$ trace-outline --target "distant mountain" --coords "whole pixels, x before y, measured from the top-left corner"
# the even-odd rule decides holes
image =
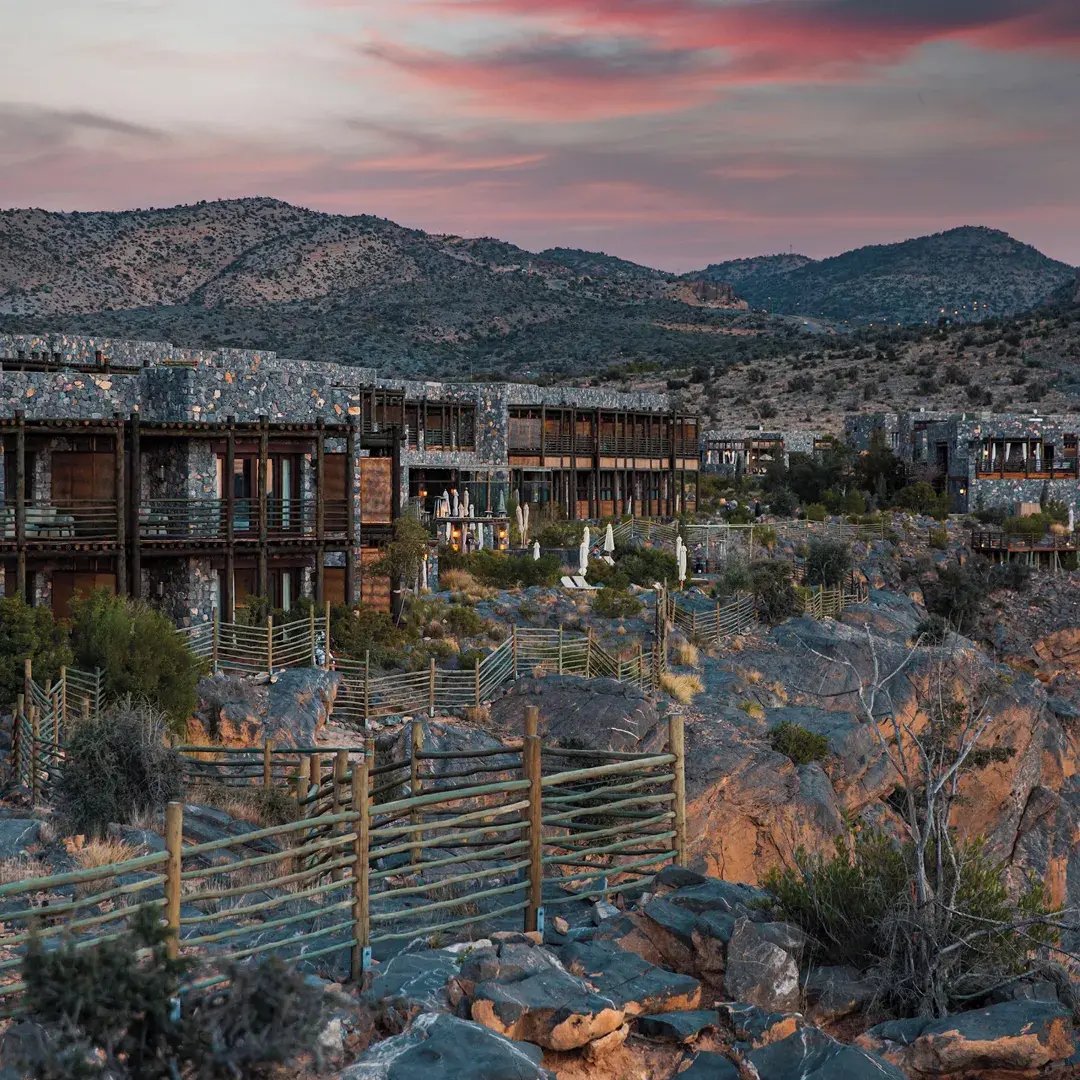
[[[0,211],[0,331],[62,331],[172,340],[182,344],[269,348],[303,359],[333,358],[413,374],[555,379],[615,369],[664,372],[679,367],[708,368],[780,356],[834,320],[936,321],[939,312],[978,302],[978,315],[1032,307],[1073,275],[1070,269],[996,231],[967,229],[814,261],[800,255],[777,255],[718,264],[681,277],[606,254],[556,247],[537,254],[497,239],[430,234],[373,216],[324,214],[265,197],[123,212],[59,213],[31,210]],[[823,316],[807,327],[791,314]],[[770,314],[746,311],[746,301]]]
[[[800,315],[858,323],[936,323],[942,315],[954,321],[979,321],[993,315],[1008,315],[1033,308],[1075,275],[1074,269],[999,231],[982,227],[963,227],[899,243],[864,247],[822,260],[813,260],[800,255],[778,255],[716,264],[689,276],[729,282],[753,307],[780,314]]]

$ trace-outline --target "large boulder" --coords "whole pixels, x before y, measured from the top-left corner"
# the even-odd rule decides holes
[[[0,860],[16,859],[39,842],[41,824],[39,820],[34,818],[8,817],[0,817]]]
[[[792,950],[784,947],[784,942],[794,940],[768,931],[771,924],[760,925],[743,918],[736,922],[727,945],[726,966],[724,974],[724,987],[728,997],[772,1010],[787,1011],[796,1009],[800,1002],[799,968]]]
[[[546,745],[617,751],[661,751],[666,739],[666,727],[662,724],[655,700],[630,683],[607,679],[589,679],[565,676],[528,677],[518,680],[505,695],[491,705],[491,722],[505,738],[521,738],[525,705],[535,705],[539,710],[539,732]]]
[[[253,679],[227,675],[208,676],[200,680],[197,689],[199,704],[195,715],[189,722],[188,739],[199,744],[213,743],[233,747],[258,747],[267,739],[282,747],[314,745],[329,719],[341,680],[339,673],[318,668],[287,668],[275,674],[272,681],[257,682]]]
[[[803,1026],[791,1036],[750,1051],[743,1059],[748,1067],[746,1073],[760,1080],[873,1080],[908,1080],[900,1069],[870,1052],[855,1046],[843,1044],[816,1028]]]
[[[537,1046],[509,1040],[481,1025],[443,1014],[426,1013],[417,1017],[405,1032],[375,1045],[341,1074],[341,1080],[550,1080],[550,1074],[541,1066],[542,1052]]]
[[[961,1077],[991,1075],[997,1077],[1028,1076],[1045,1067],[1069,1059],[1078,1047],[1077,1034],[1070,1011],[1058,1002],[1027,1000],[1013,1000],[935,1020],[919,1019],[894,1021],[876,1025],[857,1039],[858,1046],[877,1053],[913,1075]]]

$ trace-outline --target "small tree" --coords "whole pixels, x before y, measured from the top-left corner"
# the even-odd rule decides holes
[[[430,537],[423,525],[414,518],[405,516],[397,518],[394,528],[394,538],[387,544],[382,557],[373,567],[374,573],[386,575],[390,578],[392,588],[400,592],[417,588],[422,565],[427,553]],[[396,604],[397,619],[400,620],[401,605]]]
[[[73,603],[72,648],[76,665],[85,669],[101,668],[103,673],[103,688],[106,694],[117,699],[129,696],[144,700],[164,713],[174,728],[183,727],[197,704],[196,688],[201,666],[167,617],[146,603],[112,595],[102,589]]]
[[[806,584],[833,587],[840,585],[853,565],[850,547],[841,541],[814,538],[810,541],[806,561]]]
[[[23,686],[24,663],[27,658],[32,659],[34,676],[40,683],[57,677],[60,667],[71,663],[71,654],[64,628],[56,622],[49,607],[28,605],[20,598],[0,598],[0,706],[13,705]]]

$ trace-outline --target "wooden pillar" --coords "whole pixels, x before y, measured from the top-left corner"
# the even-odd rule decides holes
[[[269,739],[264,739],[262,751],[262,782],[264,790],[269,791],[272,785],[272,741]]]
[[[267,597],[269,593],[267,551],[268,539],[268,482],[269,426],[268,417],[262,415],[260,419],[258,471],[258,541],[257,564],[257,592],[262,597]]]
[[[541,744],[538,735],[526,735],[523,747],[523,776],[529,782],[528,795],[528,894],[524,928],[528,933],[539,930],[540,914],[543,905],[542,822]]]
[[[235,417],[229,416],[226,437],[226,453],[223,474],[223,492],[225,508],[225,536],[226,542],[224,587],[221,591],[222,595],[223,617],[226,622],[232,622],[235,618],[235,452]]]
[[[402,508],[401,488],[402,484],[401,447],[401,431],[396,425],[390,428],[391,444],[391,474],[392,478],[391,509],[391,520],[395,521],[401,516]]]
[[[601,412],[599,408],[595,410],[594,425],[593,471],[592,498],[590,508],[590,517],[597,518],[601,517],[600,480],[600,448],[602,425]]]
[[[677,467],[676,438],[678,414],[673,412],[669,422],[669,463],[670,475],[667,505],[667,516],[674,516],[676,511],[675,496]]]
[[[673,788],[674,800],[674,860],[676,865],[686,866],[688,862],[687,847],[685,788],[685,754],[683,717],[681,713],[672,713],[669,717],[669,752],[676,758],[671,767],[674,774]]]
[[[25,414],[23,410],[15,410],[16,430],[15,465],[15,534],[17,553],[16,586],[18,597],[27,600],[26,539],[26,510],[27,488],[26,465],[26,435]]]
[[[126,505],[125,428],[123,419],[117,415],[114,419],[115,424],[114,447],[114,478],[116,550],[116,584],[117,594],[123,596],[128,593],[128,570],[126,533],[127,523]]]
[[[315,502],[316,559],[315,570],[314,600],[321,604],[325,599],[325,501],[328,496],[325,486],[325,419],[320,415],[316,421]]]
[[[353,849],[353,904],[352,908],[353,936],[350,968],[353,981],[361,980],[370,963],[370,896],[369,859],[370,841],[369,782],[370,768],[374,761],[365,754],[361,761],[353,763],[352,772],[352,808],[356,816],[355,837]]]
[[[577,520],[577,457],[576,450],[577,438],[576,409],[572,407],[570,411],[570,465],[569,486],[567,507],[569,520]]]
[[[180,938],[182,847],[183,802],[169,802],[166,809],[165,842],[168,856],[165,869],[165,921],[169,934],[166,947],[168,956],[174,960],[179,954]]]
[[[142,498],[142,478],[141,427],[139,413],[133,413],[130,418],[130,437],[131,453],[129,488],[129,511],[131,552],[130,573],[130,594],[137,599],[142,596],[141,549],[140,509]]]
[[[529,705],[525,707],[524,720],[524,733],[525,737],[538,736],[539,708],[534,705]]]
[[[411,727],[410,750],[410,797],[415,798],[421,794],[420,761],[419,755],[423,749],[423,727],[420,721],[414,720]],[[413,844],[410,850],[410,860],[413,865],[420,863],[422,858],[422,832],[417,828],[412,834]],[[420,824],[422,811],[417,808],[410,810],[410,820],[412,825],[416,826]]]
[[[345,593],[345,603],[351,607],[356,603],[357,573],[356,547],[357,543],[357,513],[356,515],[358,453],[356,428],[354,423],[350,421],[347,431],[346,446],[346,478],[347,482],[346,511]]]

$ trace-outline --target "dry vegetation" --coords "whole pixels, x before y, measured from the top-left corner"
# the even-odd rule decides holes
[[[682,704],[689,704],[694,700],[695,696],[703,691],[704,687],[702,681],[698,676],[690,674],[677,674],[668,672],[661,676],[660,685],[674,700]]]

